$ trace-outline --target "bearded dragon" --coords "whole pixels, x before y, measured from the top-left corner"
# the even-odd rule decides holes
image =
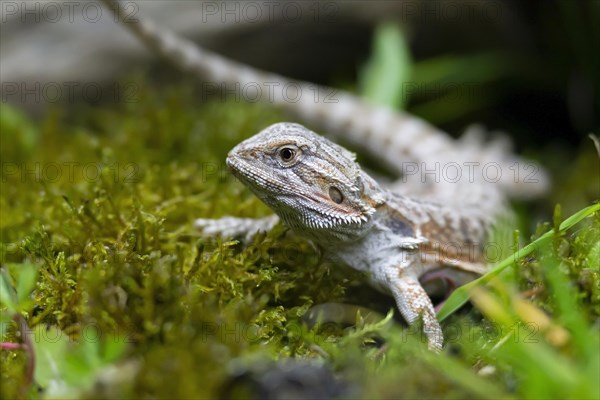
[[[231,149],[226,161],[233,174],[277,214],[260,220],[230,217],[218,220],[200,219],[195,222],[207,235],[250,236],[260,230],[270,229],[280,219],[294,231],[308,238],[321,247],[329,258],[365,272],[374,286],[393,295],[400,313],[410,325],[421,318],[430,349],[441,350],[443,342],[442,331],[426,289],[435,286],[435,281],[446,280],[457,286],[485,272],[486,266],[483,251],[492,224],[506,209],[506,198],[533,196],[543,193],[548,185],[548,178],[535,163],[528,163],[511,154],[505,142],[498,141],[485,145],[480,134],[472,132],[458,141],[422,120],[403,112],[370,105],[352,94],[323,87],[255,69],[210,52],[155,25],[152,21],[137,18],[124,21],[133,33],[158,53],[180,68],[213,82],[237,84],[238,89],[252,84],[259,93],[268,93],[268,101],[284,109],[303,122],[320,127],[331,134],[339,136],[375,155],[402,177],[386,188],[361,169],[350,151],[298,124],[285,122],[272,125]],[[118,2],[104,0],[119,18],[125,13]],[[303,94],[292,101],[282,88],[293,86]],[[456,170],[450,179],[441,175],[441,168],[450,165]],[[494,167],[493,179],[482,171],[490,165]],[[241,95],[250,97],[247,91],[239,90]],[[414,166],[421,172],[414,175]]]

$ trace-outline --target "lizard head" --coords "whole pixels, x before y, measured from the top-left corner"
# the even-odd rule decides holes
[[[384,194],[375,181],[360,169],[353,153],[298,124],[290,123],[276,123],[236,146],[228,153],[227,164],[234,174],[281,217],[292,228],[311,231],[323,231],[342,234],[357,233],[368,226],[376,207],[384,202]]]

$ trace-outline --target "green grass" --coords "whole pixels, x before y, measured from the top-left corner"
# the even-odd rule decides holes
[[[107,398],[213,398],[232,382],[235,364],[251,370],[271,360],[289,357],[314,360],[331,368],[342,381],[350,382],[357,397],[528,398],[599,398],[600,348],[598,325],[600,318],[600,212],[580,221],[563,217],[558,206],[552,223],[541,227],[532,239],[541,245],[527,248],[500,266],[507,269],[492,281],[469,291],[474,307],[444,314],[445,350],[441,355],[428,352],[417,327],[406,328],[391,311],[392,301],[367,288],[360,274],[322,259],[318,249],[279,226],[245,246],[226,239],[203,239],[191,226],[195,217],[216,218],[224,215],[263,216],[270,211],[225,170],[223,159],[236,142],[285,117],[265,105],[215,101],[201,104],[186,80],[159,88],[138,75],[139,102],[78,109],[66,116],[61,108],[53,109],[39,122],[1,103],[2,191],[0,198],[1,270],[0,291],[1,310],[0,391],[2,398]],[[344,308],[352,324],[337,323],[331,314],[319,325],[309,327],[302,318],[311,307],[331,302],[363,305],[388,317],[368,316],[366,309]]]

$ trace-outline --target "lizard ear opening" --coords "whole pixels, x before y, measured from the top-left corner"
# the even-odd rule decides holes
[[[363,171],[361,171],[359,176],[357,179],[357,183],[362,193],[362,200],[368,203],[371,207],[375,207],[381,205],[385,202],[385,193],[376,181]]]

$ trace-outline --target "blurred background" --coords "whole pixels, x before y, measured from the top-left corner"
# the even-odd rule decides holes
[[[374,29],[382,22],[395,22],[402,28],[413,65],[406,89],[407,106],[435,121],[438,110],[440,123],[458,127],[476,121],[512,132],[525,143],[578,145],[588,132],[598,128],[599,40],[599,3],[595,1],[497,1],[493,0],[399,1],[250,2],[228,1],[150,1],[126,2],[132,15],[150,18],[212,50],[245,63],[296,78],[331,85],[350,85],[355,82],[370,53]],[[98,1],[72,2],[48,1],[22,2],[2,1],[1,72],[3,100],[40,113],[52,103],[52,84],[96,82],[101,83],[113,82],[118,74],[157,60],[126,31],[114,24],[113,18]],[[443,100],[444,95],[454,96],[445,102],[450,111],[431,106],[433,100]],[[74,87],[74,99],[91,100]],[[39,102],[34,91],[47,91]]]

